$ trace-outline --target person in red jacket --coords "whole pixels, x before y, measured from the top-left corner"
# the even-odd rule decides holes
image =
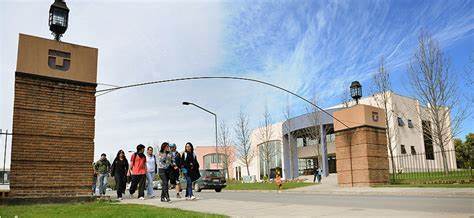
[[[132,199],[138,185],[138,197],[140,200],[144,200],[144,194],[146,178],[147,169],[146,164],[146,157],[144,153],[145,147],[144,145],[140,144],[137,147],[137,152],[136,152],[131,156],[130,167],[131,179],[130,194]]]

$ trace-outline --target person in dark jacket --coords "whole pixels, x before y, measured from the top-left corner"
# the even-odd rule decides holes
[[[176,144],[172,143],[171,142],[169,146],[170,148],[170,153],[173,160],[170,172],[170,181],[171,185],[175,188],[176,192],[176,196],[177,198],[181,198],[181,194],[180,175],[181,157],[180,153],[176,150]]]
[[[127,178],[127,174],[129,167],[128,161],[123,150],[119,150],[113,162],[111,169],[111,176],[114,177],[116,185],[117,193],[117,198],[122,201],[122,194],[125,193]]]
[[[199,168],[199,164],[196,157],[192,143],[188,142],[185,146],[185,151],[182,156],[182,169],[184,176],[185,174],[187,184],[186,185],[186,200],[192,200],[196,199],[194,195],[193,194],[192,186],[193,182],[200,178]]]

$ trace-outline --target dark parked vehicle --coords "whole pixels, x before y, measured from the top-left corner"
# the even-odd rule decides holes
[[[224,188],[226,187],[226,180],[224,174],[221,170],[217,170],[207,169],[208,170],[204,170],[200,171],[201,175],[199,179],[194,182],[194,186],[193,186],[195,191],[199,192],[204,189],[213,189],[217,192],[219,192]]]

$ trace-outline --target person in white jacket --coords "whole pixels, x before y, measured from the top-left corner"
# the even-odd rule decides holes
[[[157,172],[157,162],[156,157],[153,153],[153,147],[149,146],[147,149],[146,162],[147,171],[146,175],[147,183],[147,196],[150,198],[154,198],[155,196],[153,188],[153,181]]]

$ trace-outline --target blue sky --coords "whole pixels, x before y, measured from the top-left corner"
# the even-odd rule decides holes
[[[453,75],[459,78],[460,94],[473,96],[472,87],[468,88],[464,82],[466,66],[473,64],[468,59],[474,55],[474,1],[364,1],[188,1],[119,1],[80,1],[67,1],[71,10],[70,26],[62,40],[99,48],[98,82],[121,85],[146,81],[188,76],[232,75],[261,79],[290,89],[308,98],[318,96],[321,106],[326,107],[339,103],[341,96],[352,80],[360,80],[367,95],[371,79],[381,56],[385,58],[388,70],[392,72],[392,81],[395,91],[404,95],[411,95],[407,79],[407,65],[416,47],[416,40],[420,30],[424,29],[430,32],[450,58]],[[192,101],[217,113],[220,119],[232,126],[240,109],[246,111],[250,115],[252,128],[259,125],[265,104],[269,105],[274,122],[283,120],[282,110],[288,100],[291,104],[295,116],[306,112],[306,104],[279,91],[259,85],[233,81],[192,81],[118,91],[97,98],[96,122],[96,156],[103,152],[114,155],[118,148],[131,149],[138,143],[149,144],[172,140],[181,146],[189,140],[198,145],[213,145],[213,118],[194,108],[181,106],[181,101]],[[52,1],[8,1],[0,1],[0,128],[11,129],[13,89],[18,32],[51,38],[47,24],[48,9]],[[463,134],[474,131],[473,117],[465,121]]]

